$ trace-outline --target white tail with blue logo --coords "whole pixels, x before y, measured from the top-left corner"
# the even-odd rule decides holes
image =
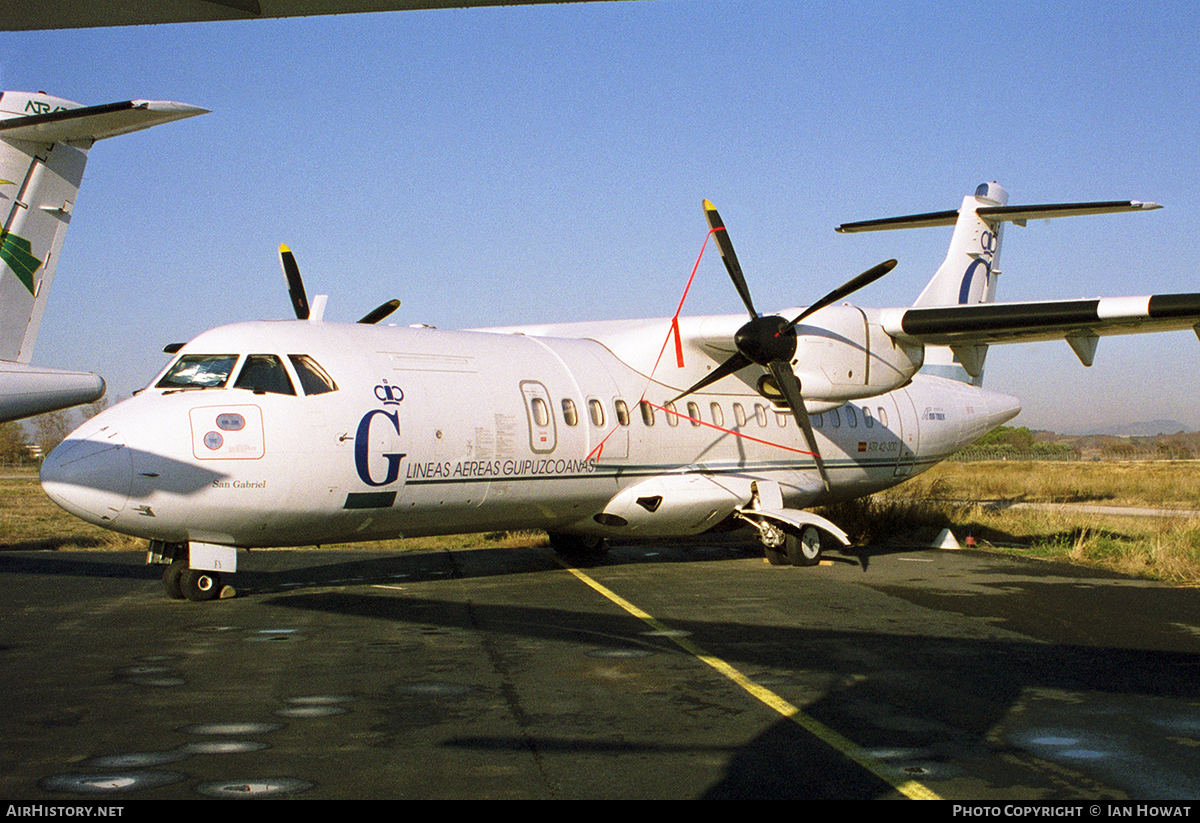
[[[973,196],[966,196],[959,210],[927,213],[844,224],[836,231],[847,233],[892,229],[932,227],[954,225],[954,230],[946,258],[914,303],[914,308],[934,308],[994,303],[1000,273],[999,259],[1004,223],[1011,222],[1024,226],[1027,220],[1157,209],[1159,204],[1136,201],[1115,201],[1015,206],[1008,206],[1008,192],[996,182],[979,184]],[[955,346],[926,345],[922,372],[950,378],[980,386],[988,345],[983,343],[966,342]]]

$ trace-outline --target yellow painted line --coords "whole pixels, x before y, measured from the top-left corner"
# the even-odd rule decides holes
[[[633,616],[641,620],[668,638],[682,649],[711,667],[767,706],[834,748],[845,756],[882,780],[910,799],[938,800],[943,799],[930,789],[917,781],[898,779],[893,770],[871,756],[859,746],[828,727],[805,714],[798,708],[770,690],[756,683],[725,661],[706,652],[686,637],[682,637],[655,618],[578,569],[572,567],[556,557],[557,561],[580,581]]]

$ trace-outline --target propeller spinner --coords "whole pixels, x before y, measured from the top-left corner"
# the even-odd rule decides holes
[[[711,202],[704,199],[704,210],[726,268],[750,316],[750,320],[737,331],[734,337],[736,351],[708,375],[676,397],[676,401],[752,364],[764,367],[774,379],[802,431],[827,491],[831,488],[828,474],[818,448],[803,398],[801,385],[792,368],[792,362],[797,346],[795,327],[799,322],[812,314],[880,278],[896,266],[897,260],[888,260],[862,273],[818,300],[790,322],[778,315],[761,316],[756,310],[748,287],[722,219]]]
[[[311,313],[302,279],[294,255],[284,243],[279,246],[280,263],[287,282],[289,295],[297,320],[308,320]],[[393,299],[382,304],[356,322],[363,324],[375,324],[389,316],[401,305],[401,300]]]

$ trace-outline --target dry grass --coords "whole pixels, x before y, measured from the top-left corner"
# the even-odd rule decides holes
[[[112,551],[145,550],[147,541],[117,534],[79,520],[56,506],[41,490],[35,469],[8,469],[0,477],[0,551],[79,550]],[[398,552],[487,547],[512,548],[548,545],[548,539],[543,531],[498,532],[343,544],[320,547],[342,550],[365,549],[379,549]]]
[[[366,549],[401,552],[418,551],[457,550],[475,548],[521,548],[550,546],[546,532],[539,530],[521,530],[438,536],[403,538],[388,540],[354,543],[332,544],[316,547],[325,550],[343,550]]]
[[[41,490],[35,469],[11,469],[0,476],[0,551],[33,550],[126,550],[144,548],[145,542],[114,533],[81,521],[58,508]]]
[[[1156,461],[1152,463],[1046,462],[943,463],[931,471],[889,492],[827,509],[824,513],[858,539],[883,544],[929,545],[943,528],[950,528],[961,543],[971,536],[982,547],[1099,567],[1189,585],[1200,584],[1200,519],[1189,517],[1138,517],[1016,507],[1010,503],[1062,503],[1200,510],[1200,463]]]
[[[1095,462],[1091,461],[992,461],[968,463],[941,463],[926,473],[893,490],[887,494],[925,498],[937,496],[969,501],[992,500],[1062,503],[1086,502],[1099,504],[1164,508],[1200,509],[1200,461]]]
[[[1177,583],[1200,584],[1200,519],[1130,517],[1006,507],[1005,503],[1082,503],[1200,510],[1200,462],[1111,463],[1011,462],[945,463],[889,492],[827,508],[822,513],[844,528],[857,543],[929,545],[943,528],[950,528],[961,542],[970,536],[983,547],[1102,567]],[[33,470],[13,470],[0,477],[0,551],[31,550],[128,550],[145,548],[144,541],[117,535],[83,522],[60,510],[42,493]],[[548,538],[540,530],[407,539],[322,547],[343,550],[431,551],[463,548],[545,546]]]

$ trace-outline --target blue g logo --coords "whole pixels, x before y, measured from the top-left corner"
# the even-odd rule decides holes
[[[377,487],[391,484],[398,479],[401,461],[406,453],[386,453],[381,456],[387,460],[387,466],[384,479],[377,481],[371,477],[369,460],[370,434],[372,422],[379,415],[389,421],[396,434],[400,434],[399,412],[389,412],[382,409],[375,409],[364,415],[359,424],[355,439],[355,463],[357,472],[361,480],[369,486]]]

